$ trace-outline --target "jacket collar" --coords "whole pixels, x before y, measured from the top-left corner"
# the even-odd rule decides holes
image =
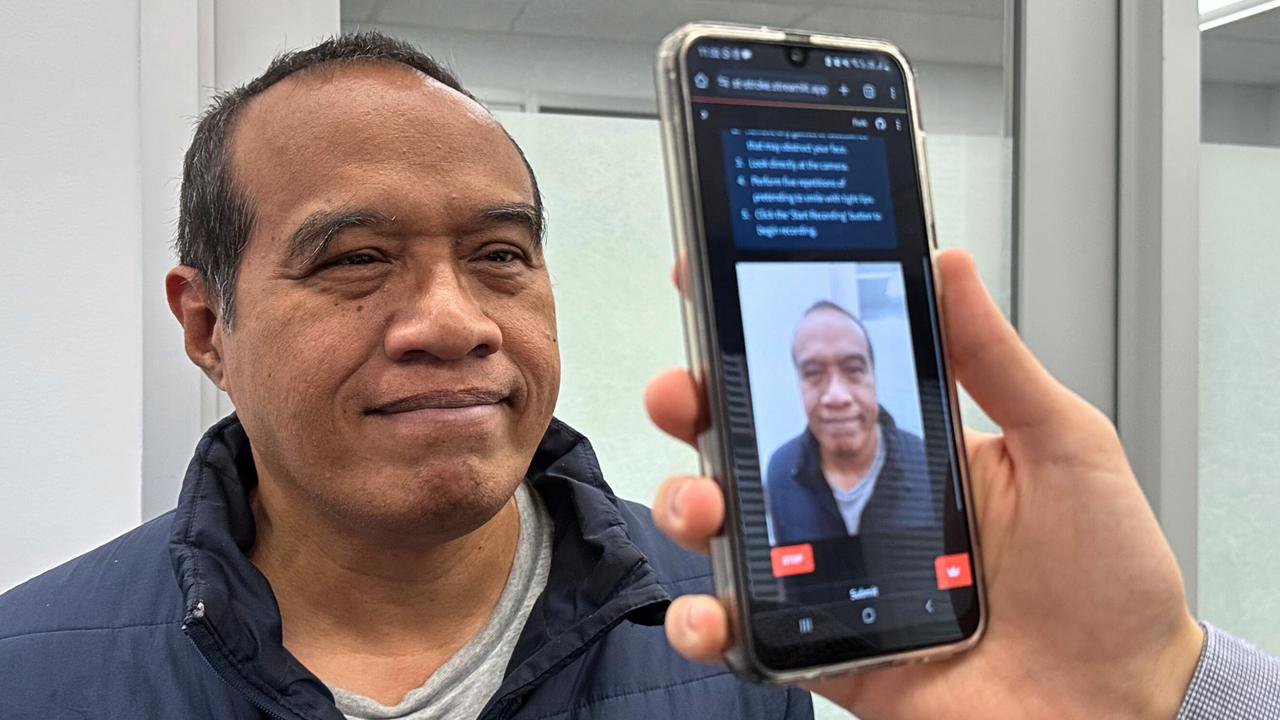
[[[246,557],[256,537],[249,497],[258,480],[247,434],[234,414],[214,425],[203,437],[188,468],[170,536],[170,556],[186,609],[184,628],[213,668],[229,683],[268,714],[285,718],[341,718],[326,687],[283,647],[280,613],[268,581]],[[547,587],[521,633],[503,684],[489,705],[512,707],[547,674],[564,665],[608,629],[625,620],[649,624],[659,623],[670,599],[649,562],[630,537],[620,503],[601,477],[597,460],[586,438],[554,418],[533,458],[527,477],[541,495],[554,521],[553,555]]]
[[[624,621],[647,625],[661,625],[671,598],[661,584],[657,573],[631,538],[621,504],[601,476],[598,461],[588,440],[564,423],[554,419],[534,457],[527,476],[542,498],[555,523],[552,560],[546,591],[533,608],[515,648],[504,681],[480,717],[507,716],[541,680],[567,664],[612,627]]]

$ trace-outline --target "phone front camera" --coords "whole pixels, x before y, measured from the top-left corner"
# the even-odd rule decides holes
[[[806,62],[808,53],[806,49],[797,47],[792,47],[787,50],[787,59],[793,66],[803,66]]]

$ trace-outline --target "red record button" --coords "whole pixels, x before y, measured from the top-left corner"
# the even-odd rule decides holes
[[[938,589],[943,590],[965,587],[972,585],[972,579],[970,559],[968,553],[959,553],[940,556],[935,559],[935,569]]]
[[[811,544],[799,544],[801,545],[779,546],[771,549],[771,554],[773,574],[777,577],[811,573],[815,568]]]

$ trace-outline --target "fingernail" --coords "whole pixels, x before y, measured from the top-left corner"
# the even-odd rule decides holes
[[[679,482],[670,494],[668,504],[668,513],[674,519],[679,519],[681,515],[680,496],[689,482],[687,480]]]

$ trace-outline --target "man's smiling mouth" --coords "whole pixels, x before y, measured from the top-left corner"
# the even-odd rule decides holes
[[[366,415],[390,415],[427,410],[459,410],[489,406],[495,406],[507,400],[510,394],[506,391],[493,388],[482,388],[475,387],[432,391],[418,393],[380,404],[365,411]]]

